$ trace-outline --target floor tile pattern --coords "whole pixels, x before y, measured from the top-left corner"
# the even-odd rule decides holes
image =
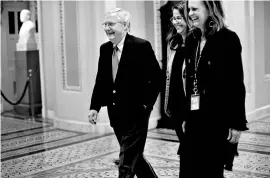
[[[263,133],[270,134],[270,122],[267,122],[267,119],[266,121],[264,120],[262,121],[256,121],[249,124],[249,129],[250,127],[249,131]]]
[[[117,168],[113,162],[113,159],[118,157],[119,147],[116,139],[113,134],[108,134],[102,136],[90,133],[86,134],[61,130],[52,127],[51,123],[42,121],[42,119],[30,122],[20,118],[2,117],[1,121],[2,125],[1,134],[2,143],[1,164],[1,174],[3,178],[11,177],[18,178],[93,178],[117,178]],[[270,178],[270,117],[266,117],[248,124],[250,130],[242,133],[239,145],[239,156],[235,158],[233,171],[225,171],[226,178]],[[176,154],[179,144],[174,131],[167,129],[153,129],[149,131],[145,149],[145,155],[154,168],[160,178],[178,178],[179,172],[179,158]],[[202,173],[203,177],[207,177],[207,173]]]
[[[50,127],[46,127],[40,128],[32,129],[24,131],[17,132],[8,134],[9,135],[2,135],[1,138],[2,142],[4,140],[6,140],[18,137],[22,137],[24,136],[33,134],[38,133],[48,132],[49,131],[55,129],[53,126],[48,126]]]
[[[261,151],[259,152],[264,152],[264,154],[270,154],[270,147],[264,146],[260,146],[247,144],[243,144],[241,141],[238,146],[238,149],[243,150],[255,152],[257,151],[257,152]]]
[[[2,116],[1,119],[1,134],[5,134],[14,132],[19,131],[27,130],[37,128],[41,128],[50,125],[49,123],[38,122],[34,122],[30,120],[24,120],[18,119],[7,117]]]
[[[16,157],[22,155],[29,154],[27,153],[39,152],[45,150],[51,150],[51,149],[59,147],[73,144],[79,142],[83,142],[94,138],[98,136],[94,134],[84,134],[86,135],[75,136],[75,137],[59,140],[57,140],[53,142],[45,143],[47,144],[33,145],[33,146],[20,149],[12,151],[2,153],[1,155],[1,159],[8,159],[11,157]]]
[[[115,152],[118,148],[118,144],[113,134],[110,136],[104,137],[90,141],[72,145],[65,147],[44,152],[40,153],[19,158],[15,160],[10,160],[2,162],[1,169],[2,167],[2,176],[14,175],[15,177],[20,176],[23,171],[23,175],[30,175],[42,171],[48,170],[57,167],[64,166],[64,165],[91,158],[95,156],[99,156],[105,154],[114,150]]]
[[[47,143],[47,142],[65,138],[77,135],[76,133],[58,130],[54,130],[52,131],[41,133],[35,134],[17,138],[6,140],[1,142],[1,151],[3,152],[9,150],[25,147],[37,144],[43,143]]]
[[[162,133],[158,133],[158,134],[154,132],[150,132],[152,131],[148,132],[148,137],[155,138],[161,140],[175,141],[178,142],[178,138],[174,133],[174,135]]]
[[[264,146],[269,146],[270,148],[270,135],[267,136],[267,135],[256,134],[248,132],[244,132],[240,138],[240,143],[244,143],[257,145]]]

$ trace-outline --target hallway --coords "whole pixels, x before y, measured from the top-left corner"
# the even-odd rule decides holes
[[[37,117],[36,121],[26,120],[20,116],[9,113],[5,113],[1,118],[1,178],[11,177],[52,178],[80,178],[84,177],[91,178],[99,178],[104,177],[108,178],[117,177],[117,168],[112,160],[118,156],[118,145],[115,136],[112,134],[100,135],[92,133],[87,134],[83,133],[66,131],[54,128],[51,121]],[[242,134],[239,145],[239,156],[235,159],[233,172],[224,171],[226,178],[270,178],[270,115],[268,117],[249,123],[250,130]],[[153,166],[160,178],[178,178],[179,159],[176,153],[179,144],[174,131],[165,129],[153,129],[149,131],[145,151],[145,155]],[[207,177],[206,172],[202,173],[203,177]],[[208,170],[211,171],[211,166]]]

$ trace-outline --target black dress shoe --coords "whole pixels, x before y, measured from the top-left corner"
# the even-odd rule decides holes
[[[119,158],[115,159],[113,159],[113,162],[116,163],[114,164],[118,166],[120,162]]]

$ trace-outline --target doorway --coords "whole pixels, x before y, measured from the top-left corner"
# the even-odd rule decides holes
[[[20,20],[20,14],[21,10],[25,9],[29,9],[29,1],[2,1],[1,28],[1,52],[2,50],[1,57],[1,89],[5,96],[11,101],[16,102],[22,94],[22,91],[18,91],[18,88],[16,82],[15,56],[16,44],[18,41],[19,31],[22,24]],[[2,111],[6,111],[13,110],[13,106],[6,102],[2,101]]]

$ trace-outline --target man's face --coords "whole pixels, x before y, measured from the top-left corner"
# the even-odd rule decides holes
[[[105,32],[111,42],[116,45],[120,42],[125,34],[126,33],[124,29],[125,25],[120,21],[118,19],[116,14],[111,14],[105,17],[105,19],[104,24],[103,22],[104,30]]]

